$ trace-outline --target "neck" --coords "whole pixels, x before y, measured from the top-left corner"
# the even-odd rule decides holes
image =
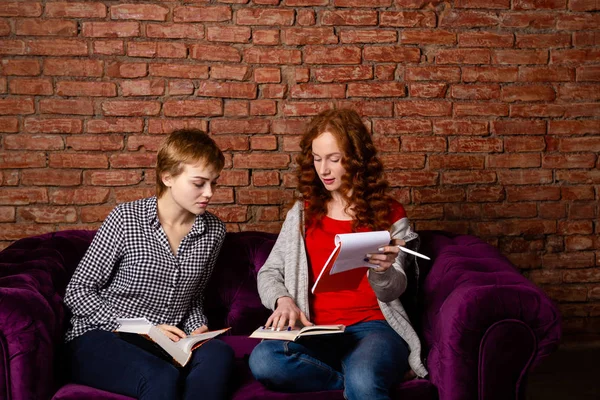
[[[159,220],[162,224],[174,227],[190,225],[194,222],[196,216],[188,211],[183,209],[175,203],[169,193],[165,193],[163,196],[157,199],[157,212]]]

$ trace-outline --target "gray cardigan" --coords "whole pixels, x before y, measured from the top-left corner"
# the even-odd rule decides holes
[[[309,307],[309,270],[304,240],[304,226],[303,205],[301,201],[297,201],[287,215],[275,244],[269,256],[258,274],[258,291],[263,305],[271,310],[275,309],[277,299],[284,296],[291,297],[310,320]],[[406,312],[398,297],[406,290],[407,280],[404,270],[406,254],[401,251],[392,268],[380,273],[369,270],[368,279],[377,297],[380,307],[385,318],[390,325],[408,344],[410,350],[409,361],[410,366],[417,376],[425,377],[428,373],[421,360],[421,344],[417,334],[410,323]],[[405,240],[407,242],[417,239],[418,235],[411,230],[407,218],[402,218],[394,223],[390,229],[392,238]]]

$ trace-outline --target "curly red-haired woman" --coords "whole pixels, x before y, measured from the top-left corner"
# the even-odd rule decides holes
[[[274,311],[264,326],[278,330],[315,324],[344,324],[347,330],[341,334],[306,337],[293,342],[270,340],[261,342],[250,356],[250,367],[256,379],[275,390],[294,392],[343,389],[346,399],[389,399],[390,387],[412,369],[417,376],[426,376],[427,372],[420,358],[420,342],[399,299],[407,286],[406,267],[414,264],[405,253],[399,253],[398,244],[417,243],[418,236],[410,229],[403,206],[386,194],[388,185],[383,176],[383,167],[368,131],[358,114],[354,110],[326,110],[312,120],[301,140],[301,152],[298,158],[298,191],[301,197],[288,213],[274,248],[258,274],[258,288],[263,304]],[[309,290],[334,247],[335,234],[389,229],[394,245],[384,246],[382,253],[369,254],[368,261],[379,267],[370,269],[356,289],[309,294]]]

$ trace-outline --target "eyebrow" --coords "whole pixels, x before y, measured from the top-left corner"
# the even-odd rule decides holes
[[[191,176],[192,179],[201,179],[209,181],[211,180],[210,178],[202,176]],[[214,182],[220,178],[220,174],[213,179]]]
[[[340,156],[344,153],[340,152],[335,152],[333,153],[325,154],[324,157],[333,156]],[[313,156],[320,156],[314,152],[311,152]]]

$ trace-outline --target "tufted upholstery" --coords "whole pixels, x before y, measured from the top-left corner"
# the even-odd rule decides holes
[[[394,390],[394,399],[487,400],[523,399],[527,371],[555,349],[560,338],[560,318],[554,305],[539,289],[524,278],[495,248],[472,236],[456,236],[440,232],[423,232],[421,251],[432,256],[433,262],[420,264],[421,276],[414,278],[412,288],[420,287],[418,294],[410,292],[403,298],[417,329],[422,335],[427,368],[430,372],[429,378],[400,383]],[[66,284],[95,234],[89,231],[64,231],[19,240],[0,253],[0,398],[11,400],[132,400],[127,397],[68,382],[68,371],[61,358],[62,337],[67,327],[69,317],[62,301]],[[265,321],[269,313],[261,304],[256,291],[256,274],[268,255],[276,235],[259,232],[228,233],[206,295],[205,308],[212,329],[231,325],[231,335],[223,337],[235,349],[237,370],[232,384],[234,400],[282,399],[307,400],[343,400],[342,391],[294,394],[271,392],[252,379],[245,361],[257,342],[246,335]]]

